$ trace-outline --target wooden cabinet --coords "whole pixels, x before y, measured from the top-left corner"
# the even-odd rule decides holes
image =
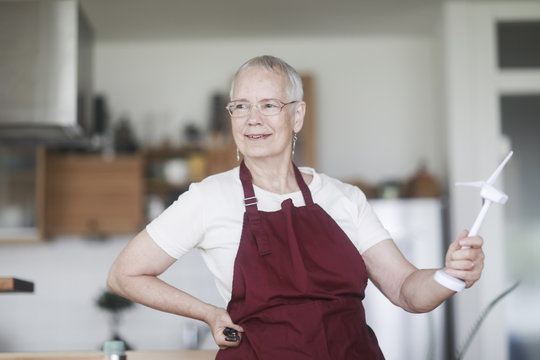
[[[43,236],[43,173],[43,167],[44,149],[20,145],[12,146],[0,146],[0,241],[24,242],[41,240]]]
[[[316,151],[316,122],[317,116],[315,108],[316,101],[315,90],[315,78],[308,74],[303,74],[301,75],[304,91],[304,100],[306,103],[306,112],[302,129],[298,135],[298,140],[296,145],[294,161],[297,166],[307,166],[316,168],[317,164]]]
[[[0,199],[3,213],[11,206],[31,210],[30,219],[16,227],[10,225],[13,221],[0,224],[0,240],[15,241],[41,240],[60,235],[80,235],[99,238],[107,235],[138,232],[158,213],[148,214],[149,203],[159,201],[158,212],[166,207],[188,188],[191,182],[198,181],[211,174],[229,169],[237,165],[235,157],[235,145],[229,145],[206,149],[191,147],[147,149],[135,154],[118,156],[109,159],[97,154],[92,154],[41,149],[9,150],[3,158],[17,165],[0,171],[2,188]],[[24,161],[25,166],[18,166],[20,156]]]
[[[100,236],[109,234],[138,232],[143,227],[143,195],[144,191],[143,176],[143,159],[141,155],[123,155],[108,159],[100,155],[72,154],[48,152],[45,162],[45,231],[47,236],[63,234],[84,234],[90,236]]]

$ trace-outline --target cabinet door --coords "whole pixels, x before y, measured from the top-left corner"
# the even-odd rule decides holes
[[[142,169],[143,163],[141,155],[121,156],[111,160],[106,160],[100,156],[52,153],[47,155],[46,166],[46,214],[45,219],[47,235],[70,234],[82,234],[90,236],[98,236],[119,233],[136,233],[142,228],[143,220],[143,184]]]
[[[0,241],[34,241],[42,239],[43,219],[43,160],[44,149],[27,146],[0,146]]]

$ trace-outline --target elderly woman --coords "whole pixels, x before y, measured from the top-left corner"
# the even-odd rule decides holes
[[[231,118],[234,139],[243,159],[238,167],[196,183],[129,243],[112,266],[108,280],[110,289],[128,298],[156,309],[204,321],[208,324],[219,348],[218,359],[384,359],[375,336],[366,323],[362,301],[368,278],[395,304],[410,312],[428,312],[455,293],[434,281],[435,269],[418,270],[405,259],[372,211],[361,190],[308,168],[297,169],[292,160],[297,133],[302,129],[305,111],[301,79],[291,66],[276,57],[262,56],[250,60],[237,71],[231,87],[231,102],[226,106]],[[179,258],[193,248],[201,249],[204,261],[215,278],[219,292],[228,303],[227,309],[209,305],[157,278]],[[465,281],[468,288],[480,278],[483,265],[482,238],[468,237],[465,230],[449,248],[446,255],[446,272]]]

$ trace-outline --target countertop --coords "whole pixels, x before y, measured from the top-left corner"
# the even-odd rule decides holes
[[[216,355],[217,351],[213,350],[179,350],[177,351],[126,351],[127,360],[214,360]],[[21,360],[103,360],[105,356],[100,352],[44,352],[42,353],[0,353],[0,359]]]
[[[34,284],[31,282],[11,277],[0,277],[0,292],[34,292]]]

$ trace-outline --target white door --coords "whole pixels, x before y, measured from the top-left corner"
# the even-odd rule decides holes
[[[503,22],[540,20],[540,2],[527,2],[470,2],[448,2],[444,8],[444,25],[442,41],[444,50],[448,144],[448,158],[450,182],[486,179],[510,149],[515,140],[503,135],[503,129],[501,96],[520,93],[540,94],[540,67],[524,69],[502,69],[499,65],[497,27]],[[514,282],[515,271],[509,271],[522,254],[532,254],[534,249],[522,248],[520,252],[507,250],[514,249],[513,236],[507,231],[513,226],[507,226],[505,210],[501,205],[492,206],[480,233],[485,239],[486,266],[481,280],[472,288],[456,296],[454,303],[456,348],[464,343],[476,319],[487,304]],[[523,295],[524,286],[520,286],[517,290],[493,309],[475,337],[464,359],[510,359],[509,334],[515,334],[517,325],[507,321],[507,313],[516,316],[510,305]],[[462,228],[470,228],[481,204],[478,193],[470,189],[450,187],[452,239]],[[516,195],[505,183],[514,176],[516,164],[526,156],[517,151],[496,187],[506,188],[511,202]],[[506,96],[506,110],[510,100]],[[540,166],[538,159],[532,166]]]

